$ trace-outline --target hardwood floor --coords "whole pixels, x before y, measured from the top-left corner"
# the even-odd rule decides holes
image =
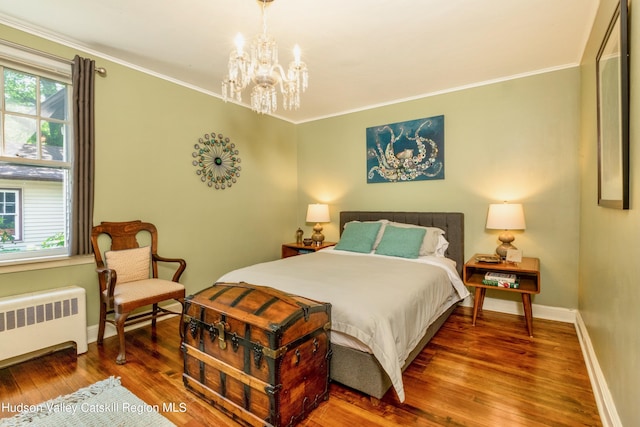
[[[392,390],[379,402],[373,402],[366,396],[338,384],[331,384],[330,398],[311,413],[300,425],[310,427],[337,426],[600,426],[600,420],[574,326],[570,324],[534,319],[534,339],[527,336],[523,317],[486,311],[480,316],[475,327],[471,326],[471,310],[459,306],[443,327],[404,373],[406,400],[400,404]],[[165,403],[185,404],[186,412],[164,412],[164,416],[179,426],[237,426],[239,425],[184,388],[182,380],[182,355],[179,349],[178,320],[172,319],[158,323],[157,338],[153,338],[149,327],[127,333],[127,365],[116,366],[117,343],[115,338],[107,339],[102,347],[90,343],[88,353],[77,357],[72,349],[64,350],[0,370],[0,404],[35,404],[68,393],[110,376],[120,376],[124,386],[148,404],[161,406]],[[14,415],[7,412],[0,412],[0,418]]]

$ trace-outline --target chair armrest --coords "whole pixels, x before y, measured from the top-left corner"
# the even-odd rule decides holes
[[[176,271],[173,276],[172,281],[178,282],[182,274],[186,268],[186,260],[179,258],[168,258],[160,256],[156,254],[152,254],[153,260],[156,261],[174,263],[180,263]]]
[[[112,300],[117,279],[117,273],[115,270],[104,267],[97,267],[96,271],[98,275],[101,295],[105,290],[109,291],[107,293],[108,300],[111,301]]]

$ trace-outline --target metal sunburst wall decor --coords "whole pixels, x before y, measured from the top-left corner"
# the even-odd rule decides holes
[[[199,142],[193,146],[195,150],[192,154],[194,159],[192,163],[197,169],[196,174],[200,176],[200,180],[205,183],[210,187],[217,189],[224,189],[231,186],[237,182],[237,179],[240,175],[241,167],[239,164],[242,160],[238,157],[239,151],[235,148],[235,144],[230,142],[230,138],[212,132],[209,134],[205,134],[203,138],[199,138]]]

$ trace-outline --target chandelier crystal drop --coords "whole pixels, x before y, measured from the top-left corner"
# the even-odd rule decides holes
[[[278,100],[278,88],[282,95],[284,110],[299,109],[300,105],[300,93],[306,91],[308,84],[308,71],[305,63],[301,61],[301,52],[298,44],[294,48],[294,60],[290,63],[286,74],[278,59],[278,47],[274,39],[267,33],[266,4],[274,0],[258,0],[262,5],[263,32],[253,39],[249,53],[245,52],[245,41],[241,34],[237,35],[235,41],[236,48],[230,53],[228,65],[228,74],[222,82],[222,92],[225,103],[229,98],[242,103],[242,91],[251,84],[251,108],[261,114],[271,114],[277,110]]]

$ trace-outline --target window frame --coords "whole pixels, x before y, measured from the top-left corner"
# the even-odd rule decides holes
[[[4,41],[0,41],[0,163],[23,167],[49,168],[61,171],[60,185],[62,186],[61,208],[63,213],[63,231],[64,235],[62,247],[28,249],[7,253],[0,253],[0,265],[22,262],[33,262],[62,257],[69,257],[71,248],[72,189],[73,163],[73,139],[74,119],[72,109],[73,90],[72,73],[72,62],[56,58],[50,55]],[[19,113],[16,115],[36,118],[36,158],[16,157],[4,155],[6,113],[15,116],[17,112],[5,110],[5,89],[4,68],[36,76],[36,114]],[[42,78],[64,84],[66,89],[65,120],[43,116],[41,106],[44,101],[40,95]],[[64,130],[64,144],[61,160],[43,159],[42,147],[47,147],[41,142],[42,122],[62,123]],[[21,241],[26,240],[25,231],[26,221],[24,184],[26,181],[17,182],[16,188],[20,187],[20,233]],[[0,184],[1,189],[13,189],[11,185]]]

